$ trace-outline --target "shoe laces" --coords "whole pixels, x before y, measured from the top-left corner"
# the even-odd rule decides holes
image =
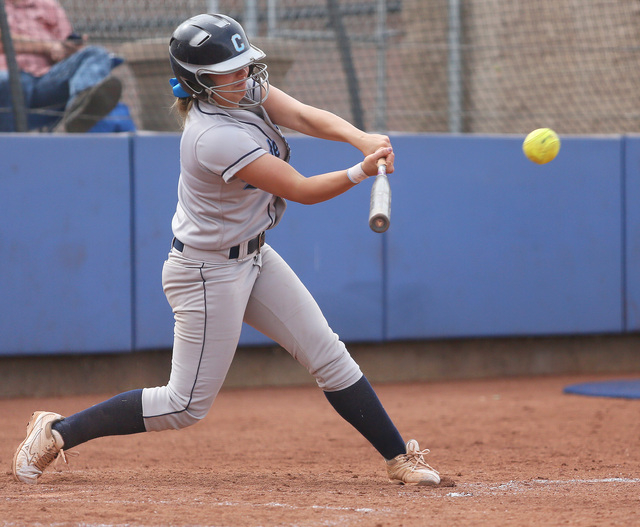
[[[62,453],[62,450],[57,448],[54,443],[46,447],[43,453],[34,461],[34,465],[40,470],[42,471],[52,463],[57,457],[59,453]]]
[[[74,451],[70,451],[66,452],[61,448],[59,450],[54,462],[53,467],[57,472],[61,472],[62,468],[59,466],[62,459],[65,465],[69,466],[69,461],[67,460],[67,456],[71,457],[75,457],[79,456],[79,452]]]
[[[411,470],[413,471],[426,468],[438,474],[440,473],[435,469],[426,463],[424,456],[428,454],[431,451],[428,449],[420,450],[416,449],[414,450],[410,450],[406,453],[406,457],[408,461],[412,464]]]

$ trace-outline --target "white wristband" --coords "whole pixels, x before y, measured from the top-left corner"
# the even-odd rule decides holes
[[[347,170],[347,176],[353,184],[357,184],[369,177],[364,171],[362,167],[362,163],[357,163],[359,164],[355,165]]]

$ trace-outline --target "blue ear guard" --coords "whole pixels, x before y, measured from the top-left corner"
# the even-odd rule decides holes
[[[182,87],[177,79],[178,78],[171,78],[169,82],[170,82],[174,96],[178,97],[179,98],[186,98],[191,97],[191,95],[185,91],[183,87]]]

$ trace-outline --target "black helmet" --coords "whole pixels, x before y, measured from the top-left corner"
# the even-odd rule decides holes
[[[261,88],[256,102],[241,103],[240,107],[249,107],[261,104],[266,98],[269,89],[266,65],[256,62],[265,57],[265,53],[250,43],[241,25],[230,17],[218,14],[201,14],[187,20],[178,26],[171,37],[169,48],[170,61],[173,72],[183,89],[190,95],[196,98],[217,104],[211,97],[214,92],[224,99],[216,90],[224,86],[213,86],[209,79],[202,76],[209,74],[227,74],[251,65],[249,78],[252,82],[246,87],[252,89]]]

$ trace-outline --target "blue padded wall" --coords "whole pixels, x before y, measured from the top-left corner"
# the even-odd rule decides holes
[[[129,142],[127,136],[68,136],[0,135],[0,192],[4,199],[0,211],[0,259],[3,263],[0,278],[1,303],[0,312],[0,354],[16,354],[75,352],[131,351],[130,215]]]
[[[626,259],[626,313],[625,322],[627,331],[640,331],[640,136],[625,137],[625,172],[626,178],[624,183],[626,223],[625,233],[626,237]]]
[[[396,139],[397,175],[393,180],[394,207],[388,247],[389,339],[618,332],[622,330],[622,196],[621,192],[622,152],[620,138],[576,139],[563,137],[562,150],[554,162],[540,166],[527,161],[521,151],[522,137],[424,136]]]
[[[640,137],[563,138],[561,153],[554,162],[540,167],[527,161],[521,151],[521,137],[394,135],[398,171],[392,176],[392,226],[383,236],[370,231],[367,221],[371,180],[326,203],[308,206],[291,203],[280,225],[267,234],[267,242],[283,255],[317,300],[334,330],[346,341],[380,342],[403,339],[622,332],[640,330]],[[162,291],[161,271],[171,244],[171,221],[176,205],[179,168],[179,134],[155,134],[64,136],[11,134],[0,136],[0,190],[6,198],[0,208],[0,256],[4,265],[0,277],[0,354],[115,352],[170,347],[173,339],[173,316]],[[352,166],[362,157],[348,145],[295,136],[288,138],[293,149],[292,164],[306,176]],[[268,339],[245,325],[240,345],[270,344]]]
[[[177,185],[180,171],[179,160],[179,150],[180,136],[176,134],[137,135],[133,138],[134,212],[134,235],[135,257],[133,266],[135,281],[135,342],[133,346],[137,349],[165,348],[173,346],[173,315],[162,289],[162,268],[170,249],[172,239],[171,222],[177,204]]]

